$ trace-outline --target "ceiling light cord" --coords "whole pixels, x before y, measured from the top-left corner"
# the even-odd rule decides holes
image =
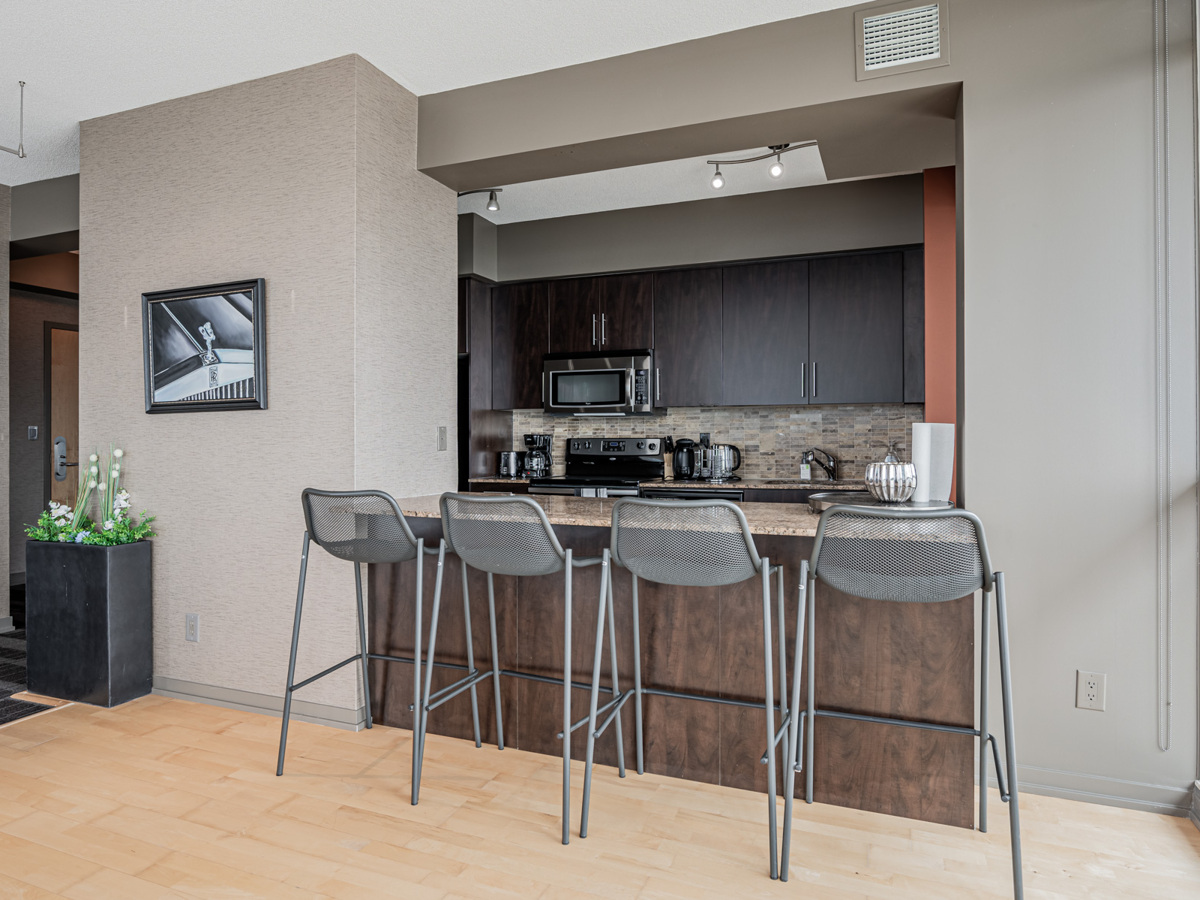
[[[750,157],[733,159],[717,160],[707,160],[705,164],[716,166],[716,171],[712,180],[713,188],[718,189],[724,186],[725,180],[719,168],[723,165],[731,165],[751,163],[774,158],[774,162],[769,166],[768,173],[771,178],[777,179],[782,177],[784,169],[781,159],[783,153],[803,148],[816,146],[818,142],[814,140],[795,143],[787,143],[776,145],[768,145],[768,152]]]
[[[503,188],[482,188],[458,192],[456,196],[460,198],[468,195],[484,193],[488,194],[488,198],[486,206],[487,210],[494,212],[499,210],[499,206],[497,194],[503,192]]]
[[[15,149],[0,145],[0,150],[13,154],[22,159],[26,158],[26,155],[23,144],[23,98],[25,83],[24,81],[19,81],[20,99],[19,128],[19,139],[17,148]]]

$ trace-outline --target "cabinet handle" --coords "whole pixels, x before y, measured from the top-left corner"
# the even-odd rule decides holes
[[[661,398],[660,370],[656,366],[655,373],[655,399],[657,403]]]
[[[800,392],[802,398],[806,397],[806,366],[802,365],[801,375]]]
[[[592,314],[592,342],[593,346],[597,346],[596,325],[596,314]]]
[[[606,315],[601,313],[601,345],[605,345],[607,341],[606,336]]]
[[[817,364],[815,361],[812,363],[813,373],[812,396],[816,397],[818,393]]]

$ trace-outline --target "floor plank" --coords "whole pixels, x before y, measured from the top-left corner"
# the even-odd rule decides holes
[[[775,884],[766,876],[765,799],[751,792],[651,775],[618,778],[614,768],[597,769],[589,838],[577,837],[583,766],[574,768],[574,838],[567,848],[559,844],[559,760],[429,735],[421,806],[409,805],[410,732],[380,726],[359,734],[297,722],[292,725],[285,776],[274,776],[278,719],[161,697],[149,697],[109,710],[75,704],[0,728],[0,897],[187,898],[238,896],[305,898],[631,898],[673,900],[680,898],[1000,898],[1011,896],[1006,810],[993,792],[991,834],[833,806],[797,804],[791,882]],[[1022,794],[1027,897],[1193,898],[1200,895],[1200,832],[1185,819]]]

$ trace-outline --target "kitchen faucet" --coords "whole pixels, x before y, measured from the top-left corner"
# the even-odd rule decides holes
[[[813,448],[803,453],[801,459],[801,464],[810,464],[816,462],[827,474],[832,482],[837,480],[837,471],[838,461],[830,453],[819,448]],[[823,460],[816,455],[818,453],[824,456],[826,460]]]

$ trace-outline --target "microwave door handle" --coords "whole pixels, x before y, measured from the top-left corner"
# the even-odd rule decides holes
[[[592,345],[595,346],[597,345],[596,327],[596,314],[592,313]]]
[[[634,406],[634,399],[633,385],[635,368],[630,367],[626,369],[626,394],[624,407],[631,410]]]

